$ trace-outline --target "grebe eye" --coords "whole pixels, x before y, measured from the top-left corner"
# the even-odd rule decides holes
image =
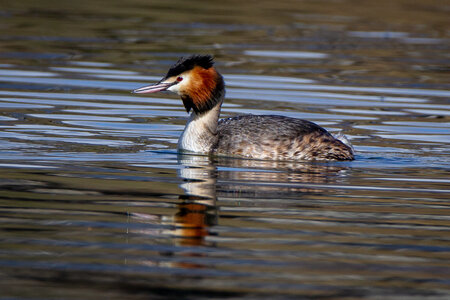
[[[183,78],[181,77],[177,77],[176,81],[177,80],[179,82],[183,80]]]

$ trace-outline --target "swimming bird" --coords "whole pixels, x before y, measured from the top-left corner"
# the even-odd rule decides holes
[[[170,91],[180,96],[186,110],[190,114],[184,130],[179,139],[178,146],[178,151],[225,156],[232,156],[268,160],[354,160],[354,154],[351,146],[332,135],[322,127],[310,121],[278,115],[244,115],[218,120],[225,94],[225,85],[223,77],[215,68],[213,57],[209,55],[192,55],[178,60],[175,64],[171,66],[166,75],[157,83],[136,89],[133,93],[153,93],[163,91]]]

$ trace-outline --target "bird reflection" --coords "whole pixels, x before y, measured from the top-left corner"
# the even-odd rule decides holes
[[[184,154],[179,154],[178,158],[179,166],[178,175],[182,182],[180,186],[184,192],[178,199],[176,206],[176,212],[172,215],[165,215],[161,216],[136,213],[132,216],[141,221],[167,225],[160,233],[152,232],[157,235],[170,236],[175,245],[184,246],[214,246],[213,239],[207,239],[212,235],[211,228],[218,224],[218,198],[228,201],[246,200],[246,203],[257,203],[264,199],[280,199],[279,203],[283,203],[283,199],[298,199],[300,206],[302,198],[308,195],[322,193],[331,193],[327,184],[336,184],[345,179],[349,170],[345,165],[329,164],[253,160]]]
[[[217,191],[220,196],[225,196],[230,193],[236,196],[258,198],[272,198],[275,196],[282,199],[290,196],[299,197],[304,193],[322,193],[323,189],[316,186],[330,183],[335,184],[347,176],[348,168],[344,165],[322,163],[282,161],[248,160],[222,157],[217,159],[216,164],[219,166],[227,166],[218,175],[219,186]]]
[[[176,244],[186,246],[193,246],[206,245],[205,241],[205,237],[209,235],[208,229],[212,226],[217,224],[217,219],[216,206],[211,206],[202,199],[197,199],[191,196],[183,197],[185,196],[180,196],[181,203],[177,205],[178,207],[178,211],[175,215],[173,221],[175,228],[171,233],[174,236]]]
[[[339,178],[345,176],[346,167],[336,165],[292,162],[267,161],[205,156],[184,154],[180,154],[178,158],[179,162],[182,167],[179,171],[179,176],[184,180],[180,186],[186,194],[179,197],[178,211],[172,221],[175,228],[171,233],[174,237],[177,244],[182,245],[212,245],[205,242],[210,234],[210,228],[218,223],[218,216],[217,197],[252,198],[255,202],[259,199],[279,197],[281,199],[290,196],[300,197],[304,193],[316,193],[324,191],[310,184],[336,183]]]
[[[173,221],[175,228],[172,233],[175,239],[176,244],[186,246],[207,245],[205,239],[209,234],[209,228],[217,224],[216,185],[217,169],[208,156],[188,155],[179,154],[178,160],[182,167],[179,171],[179,176],[184,180],[180,187],[184,190],[185,195],[179,196],[178,212],[174,216]]]

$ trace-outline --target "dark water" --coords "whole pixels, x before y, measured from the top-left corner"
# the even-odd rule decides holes
[[[450,176],[449,4],[444,1],[260,1],[256,2],[144,1],[2,1],[0,9],[0,299],[316,299],[449,299],[450,220],[449,216]],[[129,94],[132,89],[159,79],[179,56],[194,53],[213,53],[227,84],[227,99],[222,112],[223,118],[241,113],[279,114],[312,120],[336,133],[342,130],[356,147],[357,161],[341,163],[274,162],[177,155],[175,148],[187,116],[178,98],[166,93],[148,97]]]

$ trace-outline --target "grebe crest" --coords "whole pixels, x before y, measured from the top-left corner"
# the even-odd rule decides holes
[[[161,91],[170,91],[179,95],[187,112],[190,113],[186,126],[179,140],[178,145],[178,150],[207,154],[274,160],[354,160],[353,150],[345,136],[336,138],[320,126],[310,121],[274,115],[245,115],[219,120],[220,111],[225,95],[225,86],[223,78],[214,67],[213,57],[209,55],[193,55],[186,58],[180,58],[168,71],[162,80],[155,84],[136,89],[134,93],[153,93]]]

